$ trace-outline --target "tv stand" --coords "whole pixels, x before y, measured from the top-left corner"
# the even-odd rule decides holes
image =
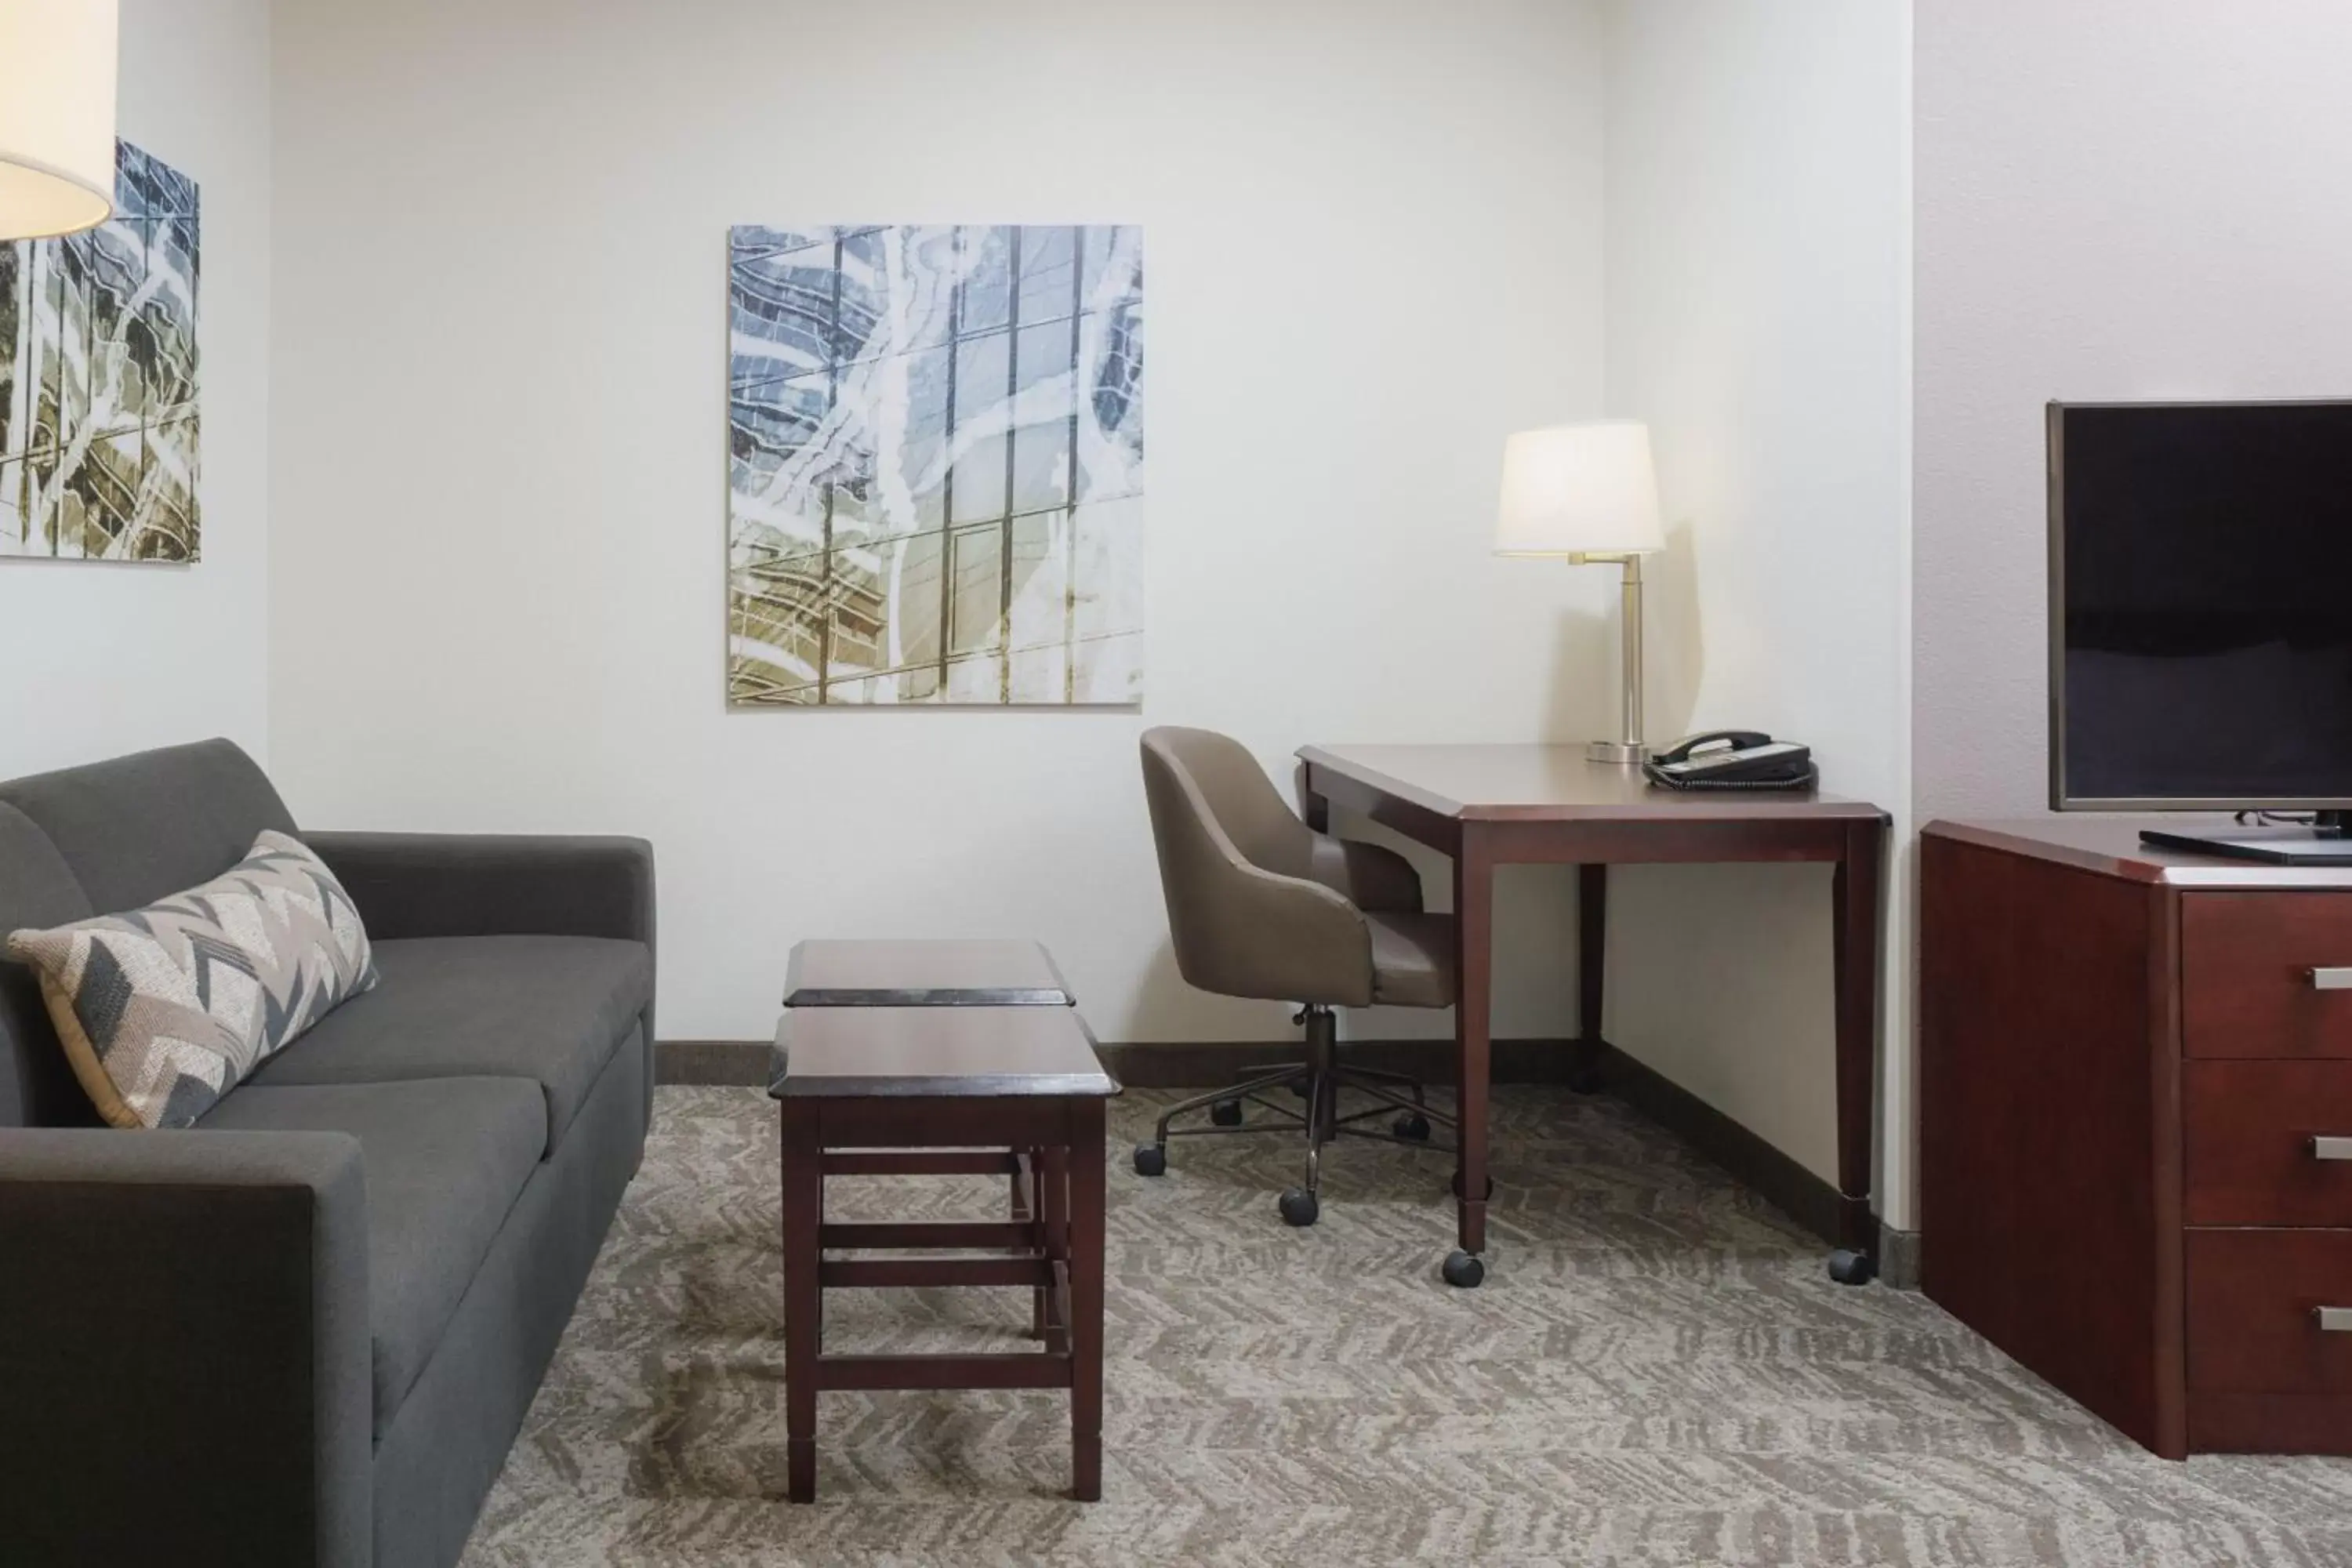
[[[2147,828],[2139,834],[2143,844],[2242,860],[2287,865],[2352,865],[2352,814],[2337,808],[2314,812],[2311,823],[2240,826],[2195,831]]]
[[[2007,1352],[2156,1452],[2352,1453],[2352,866],[2256,864],[2142,846],[2139,820],[2067,815],[2021,823],[1930,823],[1920,846],[1919,1199],[1925,1292]]]

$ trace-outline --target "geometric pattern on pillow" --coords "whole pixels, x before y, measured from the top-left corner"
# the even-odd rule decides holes
[[[339,880],[308,847],[283,833],[263,832],[247,858],[224,876],[139,910],[90,919],[47,931],[16,931],[7,940],[8,953],[36,969],[47,1007],[77,1077],[107,1123],[120,1127],[187,1127],[264,1061],[304,1033],[343,1001],[375,985],[372,950],[357,910]]]

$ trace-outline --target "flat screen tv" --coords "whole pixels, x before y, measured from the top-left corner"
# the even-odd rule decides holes
[[[2186,404],[2052,404],[2048,418],[2051,620],[2051,803],[2055,809],[2231,811],[2311,815],[2308,824],[2192,838],[2202,847],[2274,859],[2352,861],[2352,841],[2336,837],[2352,805],[2352,401]]]

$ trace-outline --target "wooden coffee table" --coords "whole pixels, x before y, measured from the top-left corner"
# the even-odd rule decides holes
[[[1106,1101],[1120,1089],[1101,1066],[1090,1031],[1065,998],[1060,1003],[940,1002],[938,994],[1050,990],[1026,964],[1052,963],[1035,944],[806,943],[795,951],[793,986],[770,1086],[782,1118],[789,1499],[814,1500],[815,1394],[824,1389],[1068,1388],[1071,1392],[1074,1497],[1089,1501],[1100,1497]],[[926,1285],[1026,1286],[1033,1290],[1036,1352],[826,1356],[820,1346],[824,1289]],[[832,1174],[985,1174],[1010,1177],[1013,1205],[1006,1222],[827,1224],[824,1216],[824,1178]],[[826,1248],[874,1250],[947,1247],[987,1248],[983,1257],[827,1259]],[[846,999],[859,992],[929,993],[927,1000],[891,1004]]]

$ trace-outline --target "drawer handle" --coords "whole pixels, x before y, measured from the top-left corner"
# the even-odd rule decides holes
[[[2333,1332],[2352,1332],[2352,1308],[2336,1307],[2317,1307],[2315,1310],[2320,1331]]]
[[[2315,1135],[2309,1140],[2311,1155],[2320,1161],[2352,1161],[2352,1137],[2343,1136]]]
[[[2324,991],[2339,990],[2352,990],[2352,967],[2315,967],[2308,971],[2311,983],[2315,989]]]

